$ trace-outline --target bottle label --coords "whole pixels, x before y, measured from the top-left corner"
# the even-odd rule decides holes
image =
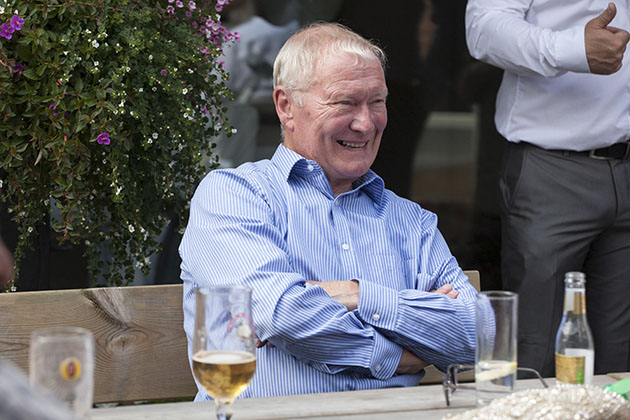
[[[556,379],[559,382],[570,384],[584,384],[585,370],[585,356],[568,356],[557,353],[555,353]]]

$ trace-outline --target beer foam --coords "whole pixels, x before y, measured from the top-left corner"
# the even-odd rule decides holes
[[[253,360],[255,360],[255,356],[251,353],[239,351],[210,351],[208,352],[199,352],[193,356],[193,360],[201,363],[218,364],[234,364],[246,362]]]

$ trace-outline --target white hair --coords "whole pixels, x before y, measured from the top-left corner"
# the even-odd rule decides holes
[[[386,56],[381,48],[342,25],[337,23],[315,23],[299,30],[288,40],[280,50],[274,62],[273,75],[274,87],[282,86],[290,92],[298,106],[302,106],[302,100],[301,93],[316,83],[317,66],[324,55],[341,55],[349,53],[356,57],[355,64],[365,61],[378,60],[385,71],[386,63]]]

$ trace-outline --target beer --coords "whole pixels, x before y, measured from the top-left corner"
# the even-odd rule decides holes
[[[255,372],[256,359],[254,354],[242,351],[200,351],[193,356],[193,371],[197,379],[212,398],[216,400],[230,403],[245,390],[252,378]]]
[[[563,317],[556,336],[555,351],[556,381],[561,383],[578,384],[591,384],[594,370],[594,347],[593,338],[586,317],[585,276],[582,272],[568,272],[565,276],[565,296]]]
[[[499,360],[487,360],[478,362],[475,367],[475,384],[477,392],[477,399],[480,404],[486,404],[496,398],[500,398],[509,394],[514,388],[516,379],[517,363],[515,362]]]

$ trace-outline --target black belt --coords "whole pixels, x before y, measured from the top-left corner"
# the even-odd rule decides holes
[[[591,158],[598,159],[608,160],[613,159],[621,159],[625,160],[630,159],[630,143],[617,143],[608,147],[580,152],[574,152],[578,154],[587,156]]]

